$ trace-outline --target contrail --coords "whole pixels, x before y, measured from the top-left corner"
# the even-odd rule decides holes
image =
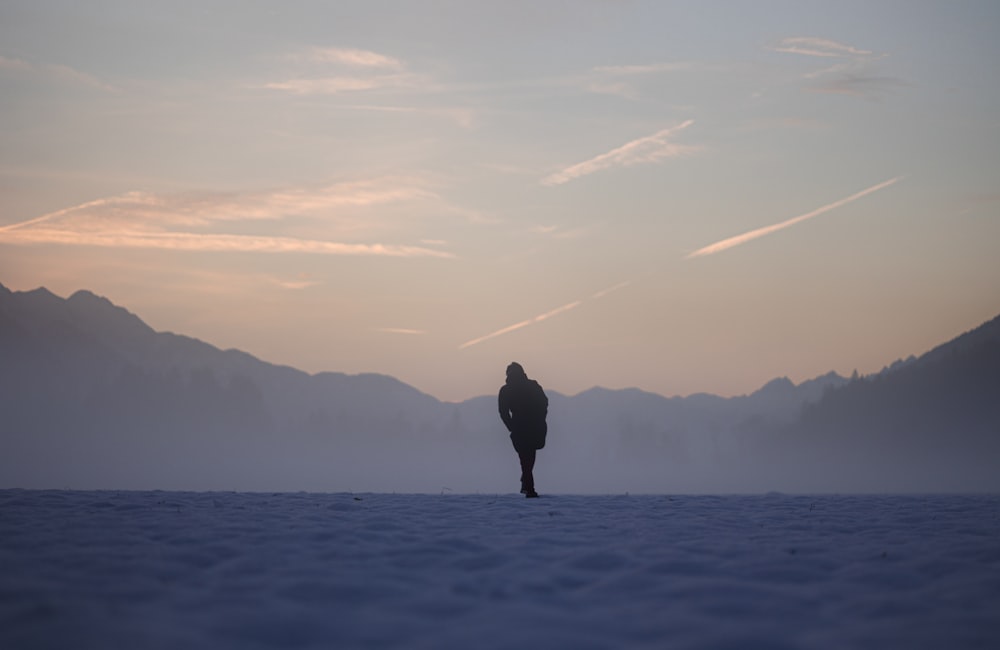
[[[632,281],[625,281],[599,291],[584,299],[574,301],[561,306],[529,319],[524,320],[483,336],[468,341],[460,345],[458,349],[464,349],[485,341],[517,330],[530,325],[540,322],[557,315],[571,310],[588,301],[601,298],[632,283]]]
[[[0,243],[25,244],[58,244],[96,246],[116,248],[137,248],[205,252],[298,253],[411,257],[421,256],[443,258],[454,258],[453,253],[417,246],[351,243],[292,238],[288,237],[148,231],[132,231],[87,233],[82,231],[33,228],[7,234],[8,230],[28,224],[24,222],[0,229]]]
[[[21,228],[57,218],[78,210],[105,205],[114,199],[99,199],[46,214],[23,221],[3,226],[0,226],[0,232],[4,232]]]
[[[780,223],[760,228],[732,237],[720,241],[697,250],[687,255],[686,259],[714,254],[742,244],[752,240],[783,229],[845,205],[892,185],[903,178],[901,175],[870,187],[857,193],[816,209],[808,213],[792,218]]]
[[[519,322],[478,338],[466,342],[459,346],[460,350],[482,342],[544,320],[563,312],[568,311],[580,305],[583,301],[577,300],[529,319]]]
[[[541,181],[543,185],[559,185],[578,177],[583,176],[618,165],[629,166],[640,163],[651,163],[662,159],[686,155],[697,151],[698,147],[687,145],[680,145],[669,141],[672,135],[691,126],[695,121],[690,119],[678,125],[661,130],[651,135],[636,139],[610,151],[547,176]]]

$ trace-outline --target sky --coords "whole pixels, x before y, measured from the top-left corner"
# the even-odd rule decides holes
[[[572,395],[593,386],[635,387],[665,395],[745,394],[782,375],[798,383],[830,371],[871,373],[909,354],[919,354],[1000,314],[1000,4],[993,2],[643,2],[615,1],[487,2],[0,1],[0,283],[17,291],[44,286],[63,297],[86,288],[134,312],[156,330],[177,332],[310,372],[384,373],[449,402],[494,393],[514,359],[549,390]]]

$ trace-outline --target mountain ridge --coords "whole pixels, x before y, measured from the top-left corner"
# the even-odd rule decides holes
[[[101,325],[111,330],[110,335],[120,341],[122,336],[129,337],[154,335],[160,337],[160,343],[166,342],[169,337],[174,337],[174,341],[194,351],[228,354],[233,357],[242,356],[244,363],[256,362],[277,368],[287,368],[308,376],[331,375],[359,378],[371,376],[386,378],[405,385],[421,393],[427,393],[388,374],[371,372],[345,373],[334,371],[323,371],[309,373],[289,365],[267,361],[248,352],[234,348],[222,348],[193,337],[168,331],[156,331],[135,314],[104,297],[85,289],[77,290],[67,298],[62,298],[43,287],[28,291],[12,291],[0,282],[0,294],[11,296],[23,295],[45,301],[47,308],[64,304],[70,307],[74,316],[82,317],[85,325]],[[786,377],[774,378],[750,394],[725,397],[710,393],[697,393],[669,396],[636,387],[610,388],[596,385],[566,397],[574,397],[594,392],[604,391],[627,394],[635,391],[669,400],[691,398],[726,399],[751,397],[773,389],[773,385],[786,383],[793,389],[815,383],[837,382],[844,379],[831,371],[796,385]],[[485,396],[474,396],[458,402],[437,399],[443,403],[461,403]]]
[[[510,483],[512,451],[496,412],[495,396],[486,395],[446,403],[393,377],[376,373],[305,372],[178,334],[154,331],[136,315],[85,289],[63,299],[44,289],[13,293],[0,284],[0,485],[12,487],[420,491],[501,491]],[[1000,319],[994,319],[916,358],[895,363],[875,374],[848,380],[832,372],[797,384],[778,376],[750,394],[732,397],[701,394],[668,397],[636,388],[612,389],[596,386],[571,396],[550,391],[549,448],[541,454],[545,477],[561,490],[576,492],[698,492],[784,490],[916,489],[917,484],[943,489],[1000,489],[994,424],[994,381],[1000,369]],[[897,471],[892,446],[907,450],[907,471]],[[955,434],[941,412],[966,426]],[[938,457],[970,471],[941,469]],[[920,484],[920,472],[932,477]]]

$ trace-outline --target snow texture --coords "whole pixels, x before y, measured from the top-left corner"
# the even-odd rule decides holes
[[[0,647],[12,649],[55,648],[728,648],[1000,648],[1000,496],[549,496],[530,501],[515,495],[441,495],[40,491],[0,490]]]

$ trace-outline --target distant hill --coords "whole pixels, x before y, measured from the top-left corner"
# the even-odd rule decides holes
[[[901,490],[913,485],[925,485],[934,490],[993,491],[1000,489],[1000,316],[919,357],[897,364],[874,376],[857,378],[825,393],[819,401],[806,407],[798,421],[768,442],[790,458],[790,463],[807,467],[821,465],[840,467],[842,481],[873,490]],[[828,471],[817,474],[815,489],[829,489],[833,483]]]
[[[152,330],[135,315],[85,290],[63,299],[44,289],[15,293],[0,285],[0,487],[152,488],[184,489],[508,492],[516,488],[516,460],[496,412],[494,395],[446,404],[389,376],[371,374],[309,373],[267,363],[238,350],[222,350],[192,338]],[[732,398],[705,395],[669,398],[637,390],[592,389],[571,397],[550,391],[550,443],[539,459],[538,480],[544,490],[571,492],[727,492],[810,489],[849,491],[879,488],[870,471],[857,481],[836,469],[871,451],[871,440],[888,449],[901,440],[929,440],[927,449],[989,449],[996,437],[997,326],[995,321],[921,357],[894,365],[878,376],[850,381],[831,373],[798,385],[778,377],[750,395]],[[889,482],[897,490],[962,488],[963,467],[957,467],[934,483],[914,480]],[[980,464],[999,469],[995,455],[982,457]]]
[[[326,466],[350,466],[349,456],[370,444],[348,444],[352,438],[378,431],[389,432],[402,452],[421,427],[430,427],[441,419],[442,403],[388,376],[323,373],[312,376],[294,369],[268,364],[238,350],[223,351],[195,339],[151,330],[136,316],[85,290],[64,300],[43,289],[16,293],[0,287],[0,410],[3,414],[1,482],[11,486],[182,487],[187,484],[197,489],[319,487]],[[301,480],[300,469],[313,473],[313,480]]]

